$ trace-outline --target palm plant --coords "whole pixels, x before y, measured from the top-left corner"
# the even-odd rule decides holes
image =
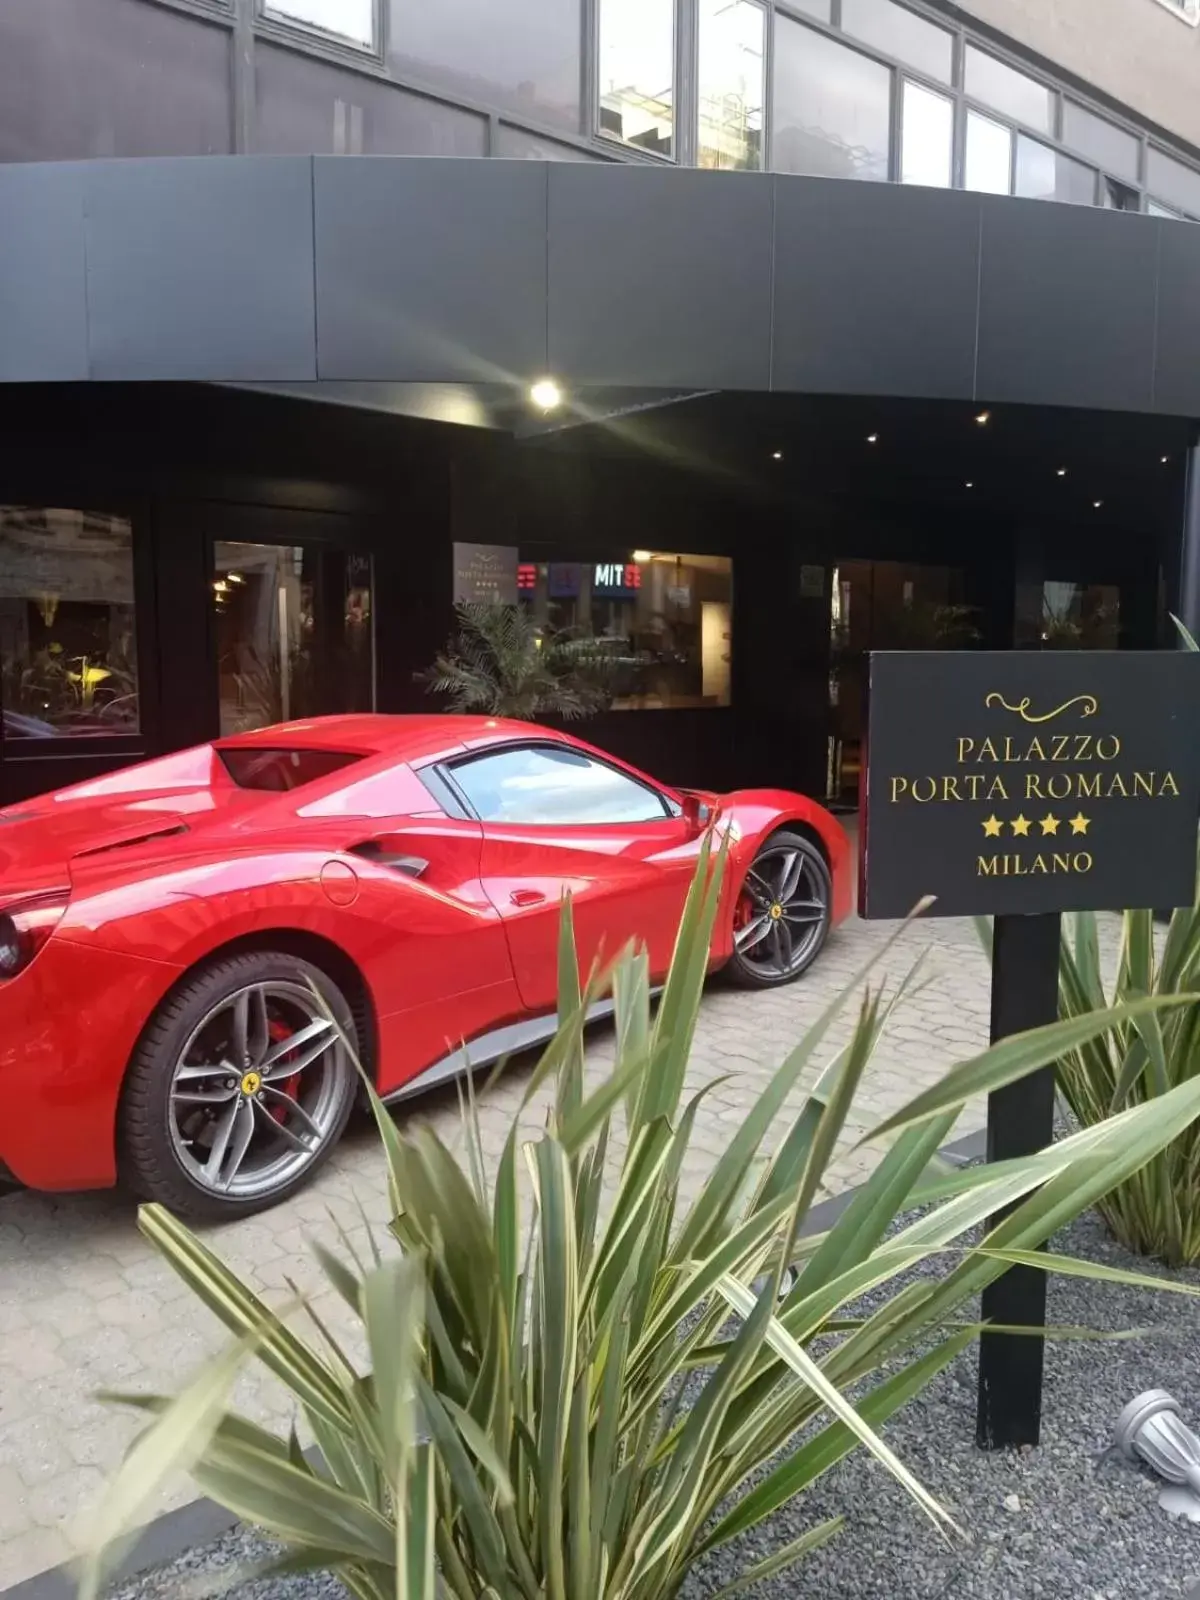
[[[543,629],[524,607],[501,604],[461,604],[456,607],[456,632],[431,668],[417,676],[432,693],[446,697],[450,710],[529,720],[549,716],[571,721],[595,714],[612,703],[611,671],[596,641],[575,631]]]
[[[852,1039],[820,1073],[770,1150],[766,1141],[866,968],[792,1050],[738,1127],[694,1201],[686,1205],[680,1185],[704,1088],[689,1097],[684,1084],[723,870],[705,856],[690,894],[668,982],[653,1016],[645,956],[630,952],[581,988],[567,906],[560,950],[560,1029],[533,1071],[525,1097],[553,1089],[544,1130],[522,1146],[515,1118],[494,1177],[486,1175],[471,1089],[461,1164],[428,1127],[397,1128],[371,1094],[389,1171],[393,1239],[318,1253],[329,1279],[362,1323],[373,1371],[363,1376],[317,1318],[307,1339],[254,1296],[193,1234],[156,1206],[142,1209],[140,1227],[237,1340],[174,1400],[125,1397],[154,1416],[113,1484],[99,1539],[127,1528],[167,1472],[190,1466],[202,1490],[286,1544],[286,1569],[331,1568],[360,1600],[670,1600],[701,1558],[761,1523],[856,1447],[869,1449],[940,1529],[954,1526],[876,1432],[976,1337],[976,1295],[1012,1262],[1197,1292],[1037,1252],[1058,1228],[1138,1170],[1200,1117],[1200,1080],[1192,1079],[1026,1160],[943,1175],[932,1161],[965,1102],[1157,1008],[1157,1001],[1087,1014],[1002,1043],[955,1068],[878,1131],[895,1141],[832,1230],[802,1234],[892,1003],[867,992]],[[238,1368],[254,1357],[287,1385],[325,1462],[318,1472],[292,1437],[276,1437],[227,1409]],[[616,1007],[616,1064],[596,1080],[584,1075],[586,1008],[610,982]],[[787,1568],[840,1529],[833,1518],[747,1568],[734,1590]],[[860,1296],[883,1288],[887,1300],[868,1316],[855,1311]],[[103,1563],[92,1556],[82,1592],[94,1594]],[[935,1257],[946,1264],[940,1277],[911,1271]],[[978,1244],[973,1231],[1007,1211]]]

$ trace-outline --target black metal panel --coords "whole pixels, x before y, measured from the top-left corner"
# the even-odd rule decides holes
[[[784,390],[903,395],[925,398],[969,398],[973,394],[979,266],[979,199],[963,192],[831,180],[780,177],[777,181],[773,387]]]
[[[84,169],[76,164],[55,166],[0,166],[0,382],[79,380],[88,376],[82,187]]]
[[[87,290],[92,377],[103,379],[283,380],[315,377],[311,161],[299,158],[237,158],[92,164],[86,171]]]
[[[529,383],[546,368],[546,167],[534,162],[397,161],[320,158],[314,162],[319,374],[322,378]]]
[[[1152,408],[1158,230],[1154,220],[1132,214],[1066,204],[985,197],[981,202],[983,215],[977,395],[988,400],[1138,411]]]
[[[549,369],[570,384],[747,389],[767,389],[770,375],[771,243],[774,178],[747,174],[554,163],[549,166]]]
[[[1159,235],[1158,311],[1154,383],[1154,409],[1167,414],[1200,417],[1200,293],[1200,226],[1190,222],[1162,220],[1155,223]]]

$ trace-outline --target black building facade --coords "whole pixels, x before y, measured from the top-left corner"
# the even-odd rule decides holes
[[[0,288],[0,804],[239,727],[329,711],[431,709],[417,678],[450,630],[453,599],[499,586],[543,620],[575,622],[609,643],[618,666],[616,702],[587,735],[673,781],[786,784],[849,798],[855,784],[866,649],[890,645],[1136,647],[1171,642],[1170,609],[1197,619],[1200,571],[1187,560],[1194,419],[1200,417],[1200,232],[1178,218],[1200,208],[1195,152],[948,14],[887,3],[734,4],[720,34],[706,0],[641,4],[635,29],[614,0],[528,0],[479,12],[447,0],[441,33],[416,0],[291,0],[291,11],[180,0],[14,0],[0,21]]]

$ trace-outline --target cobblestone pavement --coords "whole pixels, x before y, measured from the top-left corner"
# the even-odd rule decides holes
[[[51,1198],[18,1192],[0,1200],[0,1589],[67,1558],[86,1521],[86,1513],[132,1435],[132,1421],[93,1399],[100,1389],[168,1391],[223,1339],[222,1331],[139,1236],[129,1200],[110,1194]],[[935,922],[906,929],[878,970],[896,981],[925,953],[924,986],[900,1005],[869,1071],[830,1176],[831,1190],[853,1186],[871,1169],[879,1151],[853,1145],[952,1062],[987,1042],[988,971],[969,923]],[[835,936],[811,974],[786,990],[755,994],[713,985],[703,1005],[690,1071],[694,1088],[722,1075],[729,1078],[703,1102],[685,1185],[694,1193],[743,1111],[804,1029],[890,935],[889,926],[854,921]],[[307,1248],[310,1238],[332,1236],[331,1213],[352,1231],[360,1226],[359,1201],[373,1223],[386,1221],[386,1196],[375,1136],[364,1126],[353,1129],[314,1187],[270,1214],[208,1231],[208,1241],[268,1299],[286,1297],[289,1278],[305,1291],[324,1284]],[[496,1161],[524,1083],[518,1067],[480,1107],[487,1161]],[[268,1375],[246,1377],[238,1399],[244,1409],[266,1425],[286,1425],[291,1411]],[[458,1098],[452,1090],[417,1103],[405,1114],[426,1116],[446,1138],[457,1136]],[[612,1035],[601,1028],[590,1045],[593,1061],[611,1060]],[[823,1060],[849,1036],[854,1007],[835,1028]],[[318,1299],[322,1312],[341,1327],[344,1309],[327,1291]],[[961,1136],[983,1126],[982,1107],[969,1107],[957,1131]],[[194,1492],[182,1481],[163,1496],[161,1510],[190,1498]]]

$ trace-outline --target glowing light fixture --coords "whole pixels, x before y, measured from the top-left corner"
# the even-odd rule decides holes
[[[965,482],[965,488],[969,490],[974,488],[974,482],[969,480]]]
[[[635,564],[644,564],[653,560],[653,552],[639,549],[632,552],[632,559]]]
[[[1096,499],[1093,503],[1093,507],[1096,509],[1100,509],[1104,502],[1100,499]]]
[[[545,378],[535,383],[530,390],[530,397],[534,405],[544,411],[554,410],[562,403],[563,395],[560,387],[553,379]]]
[[[879,435],[876,433],[870,433],[866,438],[866,442],[873,445],[878,442]]]
[[[974,419],[977,425],[984,426],[990,421],[990,411],[984,410],[977,414]]]
[[[1061,478],[1065,477],[1067,474],[1067,469],[1064,467],[1060,467],[1057,471],[1057,476]]]
[[[778,461],[783,459],[783,455],[782,451],[777,450],[772,453],[772,459]]]

